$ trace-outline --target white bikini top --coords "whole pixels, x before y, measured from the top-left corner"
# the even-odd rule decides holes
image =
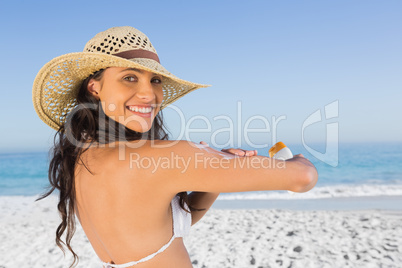
[[[158,251],[151,254],[137,261],[133,261],[128,263],[122,264],[113,264],[102,262],[103,268],[124,268],[132,266],[142,262],[148,261],[158,254],[164,251],[173,241],[177,237],[183,237],[189,234],[191,226],[192,219],[191,218],[191,213],[186,212],[180,207],[179,202],[180,199],[179,196],[175,196],[171,202],[172,211],[173,227],[173,235],[168,243],[161,247]],[[183,204],[185,208],[190,211],[186,203]]]

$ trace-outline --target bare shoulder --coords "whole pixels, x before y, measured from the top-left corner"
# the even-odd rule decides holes
[[[156,159],[163,156],[163,151],[154,148],[154,144],[159,142],[143,141],[145,142],[136,141],[134,142],[124,142],[91,147],[83,153],[76,167],[76,179],[77,189],[85,189],[86,195],[92,193],[94,200],[99,200],[99,196],[107,197],[113,197],[113,200],[122,200],[120,206],[129,203],[134,204],[130,200],[142,198],[148,198],[151,196],[158,196],[158,200],[165,199],[168,204],[175,193],[166,191],[162,184],[167,182],[160,178],[161,173],[154,170],[151,159]],[[137,160],[142,165],[136,165]]]
[[[87,145],[82,148],[83,150],[77,162],[76,168],[79,170],[85,167],[94,169],[99,171],[104,170],[115,167],[119,163],[118,158],[116,152],[116,146],[96,145]]]
[[[157,158],[173,156],[175,158],[179,157],[192,156],[197,153],[211,153],[217,156],[226,157],[231,157],[233,155],[222,152],[220,152],[206,146],[189,141],[183,140],[143,140],[141,141],[136,141],[124,143],[115,146],[114,155],[118,154],[120,160],[135,162],[141,157],[151,157],[150,161],[162,161]],[[144,162],[148,161],[148,159],[143,159],[140,161]]]

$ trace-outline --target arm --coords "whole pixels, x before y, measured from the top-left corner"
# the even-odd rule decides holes
[[[189,199],[190,205],[198,209],[206,208],[204,209],[206,210],[198,211],[191,211],[192,221],[192,225],[193,225],[197,222],[204,216],[215,201],[219,195],[219,193],[203,192],[199,192],[193,191],[195,192],[190,193],[188,197]]]
[[[204,146],[200,148],[200,145],[187,141],[175,141],[174,145],[169,145],[162,149],[157,149],[160,154],[170,156],[173,151],[179,160],[177,163],[186,163],[185,167],[178,165],[169,169],[159,169],[157,173],[159,178],[172,178],[168,182],[162,181],[166,186],[165,190],[175,193],[185,191],[214,192],[238,192],[253,191],[276,190],[289,190],[295,192],[300,192],[305,191],[307,187],[317,180],[318,175],[314,166],[305,158],[300,156],[292,158],[291,160],[283,161],[261,156],[239,157]]]

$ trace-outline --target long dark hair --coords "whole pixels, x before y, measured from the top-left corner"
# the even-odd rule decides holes
[[[79,258],[71,247],[70,243],[75,231],[75,184],[74,171],[76,163],[80,160],[80,155],[90,148],[83,149],[84,143],[88,142],[92,143],[105,144],[120,140],[123,136],[126,141],[130,141],[142,139],[155,140],[168,140],[168,135],[164,129],[163,118],[161,111],[157,114],[150,130],[144,133],[136,132],[113,120],[105,115],[101,107],[101,103],[87,91],[88,82],[93,79],[98,81],[102,79],[104,69],[100,70],[91,75],[82,82],[78,95],[76,99],[78,105],[67,116],[66,123],[60,126],[54,137],[54,147],[49,151],[52,156],[50,163],[48,174],[50,185],[47,191],[36,200],[40,200],[48,196],[56,189],[59,191],[58,211],[62,220],[56,231],[56,244],[65,254],[64,245],[73,254],[74,260],[70,267],[75,267],[78,263]],[[180,206],[185,210],[190,213],[184,206],[184,202],[188,205],[191,211],[205,210],[192,207],[189,203],[187,192],[181,192],[177,194],[180,199]],[[65,242],[61,239],[64,232],[66,232]],[[84,165],[92,175],[92,172]]]

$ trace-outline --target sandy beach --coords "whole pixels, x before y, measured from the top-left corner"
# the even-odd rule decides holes
[[[194,267],[305,267],[402,267],[402,213],[398,210],[309,210],[269,209],[220,209],[212,208],[205,217],[193,226],[189,237],[184,240]],[[67,251],[66,258],[54,243],[55,230],[60,221],[56,212],[56,196],[34,203],[35,197],[17,197],[1,196],[0,201],[0,268],[46,267],[63,268],[70,266],[71,256]],[[79,224],[73,240],[73,247],[81,258],[78,267],[100,268],[99,262]]]

